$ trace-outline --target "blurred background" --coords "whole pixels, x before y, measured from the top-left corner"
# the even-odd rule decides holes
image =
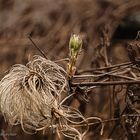
[[[68,57],[68,44],[70,36],[74,33],[82,36],[84,42],[82,51],[78,61],[78,69],[102,67],[100,66],[106,66],[98,54],[99,52],[99,45],[101,45],[103,41],[103,36],[106,36],[106,42],[109,43],[108,54],[110,59],[110,63],[116,64],[128,61],[128,58],[126,53],[125,42],[129,41],[130,42],[136,39],[138,31],[140,30],[140,0],[66,0],[4,0],[0,0],[0,71],[0,77],[1,79],[14,63],[19,63],[26,64],[32,55],[38,54],[41,55],[39,51],[34,47],[28,38],[30,34],[38,47],[42,49],[48,58],[52,60],[56,60]],[[105,119],[109,117],[108,89],[104,87],[101,89],[96,89],[93,94],[90,94],[90,101],[87,105],[80,106],[85,116],[98,116]],[[53,140],[58,139],[50,130],[45,136],[41,133],[30,135],[26,134],[18,127],[8,126],[1,115],[0,120],[0,140]],[[87,140],[94,140],[107,139],[112,127],[110,124],[105,128],[103,136],[99,135],[100,126],[95,126],[91,128],[87,136]],[[120,139],[121,140],[126,139],[122,136],[124,131],[119,127],[110,138],[116,140]],[[79,109],[79,103],[75,99],[72,104]],[[63,65],[65,68],[65,63]]]

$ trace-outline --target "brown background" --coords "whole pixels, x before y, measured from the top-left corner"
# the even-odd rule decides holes
[[[108,52],[113,65],[114,64],[127,61],[127,56],[122,42],[135,39],[138,30],[140,30],[140,0],[119,0],[115,1],[111,0],[23,0],[0,0],[0,75],[1,79],[3,76],[10,68],[13,64],[18,63],[26,64],[28,60],[32,55],[36,54],[40,54],[28,39],[28,35],[30,34],[36,43],[45,53],[48,58],[52,60],[55,60],[68,57],[68,42],[70,37],[72,33],[80,34],[83,38],[84,42],[83,49],[77,64],[79,69],[104,66],[103,61],[98,58],[97,51],[97,47],[101,42],[101,34],[104,29],[107,29],[108,37],[108,41],[111,42],[111,46]],[[105,86],[101,89],[94,90],[94,94],[89,95],[90,97],[90,103],[84,106],[84,112],[85,116],[98,116],[107,119],[109,116],[108,90]],[[1,118],[0,123],[1,135],[3,131],[8,136],[4,139],[0,134],[0,140],[38,140],[57,139],[52,136],[52,132],[48,132],[48,134],[44,135],[40,134],[32,135],[28,135],[22,132],[21,128],[15,127],[7,126],[2,117]],[[103,136],[99,136],[100,127],[96,126],[90,129],[87,139],[91,140],[94,139],[103,139],[107,138],[112,126],[108,125],[105,128]],[[123,130],[120,128],[118,128],[113,136],[112,135],[113,139],[124,139],[123,134]],[[77,101],[74,101],[72,104],[78,108],[79,106]],[[12,136],[12,134],[16,134],[16,136]]]

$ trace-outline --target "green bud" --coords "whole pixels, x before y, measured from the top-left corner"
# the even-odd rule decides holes
[[[75,34],[71,36],[69,43],[69,47],[70,55],[72,56],[76,56],[79,52],[82,46],[82,40],[79,35],[75,35]]]
[[[69,74],[71,77],[75,74],[76,68],[76,63],[78,55],[80,52],[82,45],[82,38],[81,40],[80,36],[74,34],[74,35],[71,36],[69,43],[69,54],[70,60],[68,64],[67,70]]]

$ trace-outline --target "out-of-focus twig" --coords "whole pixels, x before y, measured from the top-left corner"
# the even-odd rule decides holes
[[[30,35],[28,35],[29,40],[30,40],[36,49],[47,59],[48,59],[46,55],[35,43],[32,39]]]

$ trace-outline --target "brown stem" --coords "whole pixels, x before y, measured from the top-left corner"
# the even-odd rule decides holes
[[[140,80],[136,81],[132,80],[128,81],[116,81],[102,82],[89,82],[75,83],[71,83],[72,88],[73,87],[80,86],[82,87],[83,86],[105,86],[118,85],[131,84],[140,84]]]
[[[40,49],[35,43],[32,39],[30,35],[28,35],[29,40],[31,41],[34,46],[44,57],[44,58],[48,59],[46,55],[43,51],[43,50]]]
[[[79,74],[87,72],[91,72],[101,70],[106,70],[114,68],[123,66],[132,64],[132,62],[126,62],[124,63],[118,64],[106,67],[96,68],[92,68],[84,70],[79,70],[78,73]]]

